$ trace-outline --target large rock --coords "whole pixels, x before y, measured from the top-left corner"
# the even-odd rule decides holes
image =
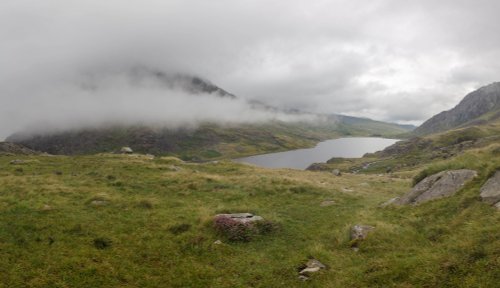
[[[455,170],[445,171],[429,176],[421,181],[409,192],[393,203],[396,204],[402,205],[411,204],[417,204],[439,198],[452,196],[464,186],[464,184],[473,179],[478,174],[472,170],[463,169],[461,170]]]
[[[481,187],[480,191],[480,195],[483,201],[493,205],[493,204],[500,203],[500,171],[498,171]]]

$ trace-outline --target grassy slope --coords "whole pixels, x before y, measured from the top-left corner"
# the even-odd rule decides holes
[[[496,167],[500,167],[499,144],[493,144],[449,159],[436,161],[429,167],[465,165],[478,170],[479,176],[454,197],[430,202],[417,207],[377,209],[379,203],[408,191],[416,169],[384,176],[347,174],[336,178],[329,173],[288,170],[269,170],[227,162],[196,164],[182,163],[172,158],[148,159],[144,157],[105,155],[70,157],[24,156],[30,163],[22,165],[8,165],[12,157],[0,157],[0,287],[497,287],[500,276],[500,213],[478,200],[479,188]],[[211,218],[215,213],[250,211],[281,224],[281,230],[246,243],[227,243],[219,246],[211,243],[220,238],[211,228]],[[377,226],[375,232],[364,242],[357,253],[349,248],[348,230],[351,225],[359,223]],[[311,255],[328,265],[328,269],[316,275],[307,284],[298,280],[296,270]],[[94,247],[93,242],[97,237],[112,240],[111,247],[101,250]],[[168,229],[179,224],[191,224],[189,231],[175,235]],[[95,207],[89,204],[92,199],[107,199],[109,206]],[[320,202],[327,199],[336,200],[335,206],[320,207]],[[50,205],[54,210],[44,211],[44,205]],[[182,168],[176,172],[172,165]]]

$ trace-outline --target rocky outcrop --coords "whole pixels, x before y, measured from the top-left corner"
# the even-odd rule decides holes
[[[41,154],[22,145],[17,144],[8,142],[0,142],[0,155],[4,154],[5,155],[32,155]]]
[[[416,135],[424,135],[444,131],[455,128],[474,120],[487,113],[500,109],[500,81],[481,88],[468,94],[456,107],[448,111],[441,112],[425,122],[419,127],[412,132]]]
[[[494,205],[498,208],[500,208],[500,171],[498,171],[489,179],[488,179],[486,183],[481,187],[480,191],[480,195],[483,201],[492,205]]]
[[[463,169],[461,170],[456,170],[444,171],[427,177],[418,183],[410,192],[392,203],[401,205],[416,204],[439,198],[452,196],[464,186],[464,184],[474,178],[478,174],[472,170]]]

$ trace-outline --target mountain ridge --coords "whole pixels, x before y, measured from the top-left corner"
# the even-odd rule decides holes
[[[486,122],[491,119],[500,118],[500,82],[494,82],[494,83],[484,86],[466,95],[459,104],[450,110],[444,111],[432,117],[426,121],[420,126],[415,129],[412,134],[420,136],[448,130],[460,127],[464,125],[477,123],[477,121]],[[491,115],[487,115],[487,119],[479,119],[489,113],[494,113]]]

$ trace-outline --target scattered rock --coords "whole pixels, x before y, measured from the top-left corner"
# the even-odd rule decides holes
[[[352,192],[355,190],[348,188],[342,188],[342,191],[345,192]]]
[[[320,206],[323,207],[331,206],[335,204],[335,201],[331,200],[326,200],[322,202],[321,202]]]
[[[447,197],[454,195],[458,191],[469,181],[473,179],[478,173],[472,170],[463,169],[461,170],[455,170],[445,171],[429,176],[421,181],[409,192],[393,203],[400,205],[413,204],[417,204],[438,198]]]
[[[313,273],[319,272],[320,270],[325,269],[326,269],[326,266],[318,260],[313,258],[311,259],[310,259],[303,265],[299,268],[299,279],[305,281],[309,279]]]
[[[26,162],[25,160],[15,159],[16,160],[11,160],[9,163],[12,165],[18,165],[25,164]]]
[[[177,172],[181,170],[181,168],[177,166],[173,165],[171,165],[167,168],[171,171],[175,171]]]
[[[217,218],[228,218],[241,223],[249,223],[263,220],[263,217],[251,214],[252,213],[235,213],[233,214],[219,214],[214,217]]]
[[[334,169],[333,171],[332,169],[332,174],[336,176],[341,176],[342,175],[340,170],[338,169]]]
[[[356,225],[352,227],[350,233],[350,239],[353,240],[362,240],[366,239],[366,238],[371,231],[375,229],[375,227],[366,225]]]
[[[396,198],[391,198],[391,199],[379,205],[380,208],[383,208],[396,203],[400,198],[398,197],[394,197]]]
[[[497,203],[493,206],[499,210],[500,210],[500,202]]]
[[[133,150],[129,147],[123,147],[120,149],[120,153],[125,154],[132,154],[133,152]]]
[[[306,281],[310,278],[308,277],[303,275],[299,275],[298,279],[299,277],[299,280]]]
[[[49,205],[45,204],[42,208],[41,210],[44,211],[50,211],[54,209]]]
[[[109,202],[105,200],[94,200],[90,202],[90,205],[95,206],[105,206],[109,204]]]
[[[480,195],[483,201],[490,204],[495,204],[500,205],[500,171],[497,171],[492,177],[488,179],[486,183],[481,187],[480,191]]]
[[[220,245],[224,243],[220,240],[216,240],[216,242],[215,240],[213,244],[216,245]]]

